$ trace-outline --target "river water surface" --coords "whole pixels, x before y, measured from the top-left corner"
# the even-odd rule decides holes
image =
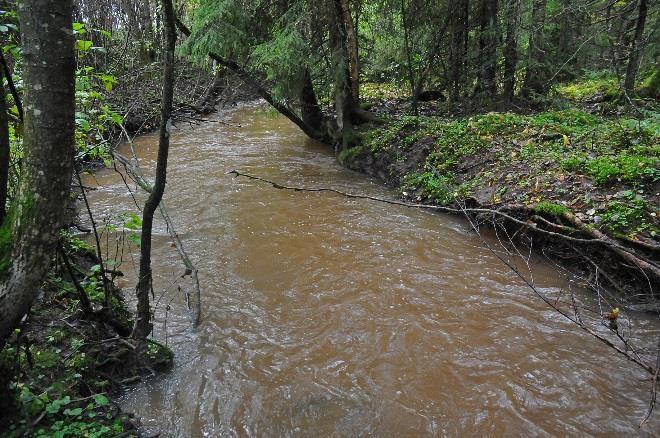
[[[338,166],[328,148],[309,142],[291,123],[250,104],[214,115],[212,121],[192,129],[182,127],[173,134],[165,200],[183,242],[199,270],[203,293],[202,322],[194,331],[178,287],[190,287],[163,224],[157,221],[153,252],[156,296],[159,300],[155,336],[176,352],[173,371],[126,390],[120,405],[166,436],[521,436],[653,434],[660,430],[659,413],[640,431],[638,426],[648,407],[651,386],[646,374],[553,312],[515,277],[480,241],[461,218],[335,195],[278,190],[258,182],[226,175],[233,168],[291,185],[322,186],[394,199],[397,194],[373,180]],[[134,201],[118,174],[106,169],[86,181],[99,187],[89,195],[97,218],[116,220],[117,211],[136,212]],[[567,284],[549,263],[534,263],[534,279],[544,293],[555,297]],[[637,337],[655,340],[660,332],[657,316],[638,314],[631,320]],[[144,136],[136,142],[142,166],[152,176],[158,136]],[[124,257],[125,290],[134,288],[137,258]],[[574,288],[578,302],[587,307],[596,307],[593,295]]]

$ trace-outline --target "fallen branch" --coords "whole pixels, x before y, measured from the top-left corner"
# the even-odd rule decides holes
[[[473,221],[473,214],[490,214],[502,217],[545,234],[561,237],[567,240],[590,243],[609,244],[605,241],[600,239],[579,239],[537,228],[535,224],[522,221],[498,210],[479,208],[458,208],[419,204],[414,204],[396,200],[388,199],[366,195],[362,195],[344,192],[336,189],[322,187],[318,188],[311,188],[288,186],[260,177],[233,170],[227,173],[240,176],[270,184],[277,189],[301,192],[328,192],[355,199],[365,199],[389,204],[421,209],[428,209],[461,214],[466,217],[472,228],[482,240],[485,245],[496,257],[510,268],[513,272],[549,306],[568,320],[574,323],[584,331],[596,339],[613,349],[628,360],[639,366],[652,375],[655,375],[657,371],[655,367],[640,360],[634,350],[629,354],[630,345],[626,344],[626,350],[622,349],[605,337],[597,333],[583,323],[579,317],[573,317],[561,309],[537,289],[533,282],[528,279],[510,262],[503,257],[489,245],[481,235],[477,226]],[[528,259],[519,254],[527,263]]]
[[[530,229],[539,233],[569,242],[602,245],[617,253],[630,263],[640,268],[643,272],[650,273],[656,280],[660,282],[660,270],[655,263],[645,260],[634,251],[620,245],[603,233],[589,228],[571,214],[566,214],[565,219],[572,223],[579,232],[589,235],[594,238],[580,238],[539,228],[537,223],[525,221],[519,219],[505,212],[522,212],[530,216],[534,213],[532,208],[520,205],[509,205],[497,210],[485,208],[468,208],[462,209],[451,207],[407,202],[364,195],[349,193],[330,188],[310,188],[286,186],[264,178],[233,170],[227,173],[267,183],[278,189],[311,192],[329,192],[338,194],[345,197],[357,199],[365,199],[412,208],[433,210],[459,214],[465,213],[474,214],[484,214],[497,216]]]

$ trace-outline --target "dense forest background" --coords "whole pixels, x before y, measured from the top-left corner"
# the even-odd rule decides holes
[[[468,214],[489,211],[495,226],[520,226],[586,272],[602,272],[599,285],[657,311],[655,295],[660,279],[658,228],[660,169],[660,72],[658,68],[660,11],[657,0],[269,0],[259,1],[225,0],[158,1],[148,0],[7,0],[0,2],[0,223],[0,344],[3,350],[0,410],[13,413],[0,423],[17,435],[38,431],[109,434],[131,429],[102,393],[172,360],[170,351],[149,338],[151,330],[151,226],[166,187],[167,155],[171,122],[198,124],[220,104],[259,96],[313,139],[330,146],[343,165],[378,176],[399,189],[404,199]],[[141,212],[126,218],[125,229],[142,232],[131,237],[141,253],[135,320],[113,283],[119,271],[101,252],[98,235],[112,230],[96,227],[79,174],[94,167],[122,165],[150,194]],[[117,155],[116,146],[137,134],[157,129],[160,133],[160,150],[153,185],[125,158]],[[30,331],[30,320],[76,314],[77,340],[53,354],[45,344],[64,343],[70,335]],[[75,200],[86,207],[96,244],[88,245],[76,236]],[[34,378],[56,364],[63,349],[74,366],[45,378]],[[633,360],[657,377],[655,368],[638,358]],[[605,318],[616,322],[619,309],[611,309]],[[99,348],[91,339],[116,339]],[[197,274],[184,256],[187,275]]]

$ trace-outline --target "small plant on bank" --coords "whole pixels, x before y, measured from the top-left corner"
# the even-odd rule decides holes
[[[568,208],[564,206],[559,204],[546,201],[541,201],[534,207],[534,211],[538,214],[543,214],[558,217],[560,217],[565,214],[571,212]]]

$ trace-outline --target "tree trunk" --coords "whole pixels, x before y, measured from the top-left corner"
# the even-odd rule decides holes
[[[483,94],[485,97],[492,98],[496,95],[496,82],[497,50],[499,35],[498,36],[497,16],[498,0],[481,0],[479,19],[480,24],[479,41],[479,52],[478,57],[479,71],[475,94]]]
[[[8,191],[9,166],[10,162],[10,147],[8,121],[7,108],[7,104],[2,71],[0,69],[0,226],[2,225],[6,216],[6,207]]]
[[[520,11],[520,0],[507,0],[505,15],[506,15],[506,38],[504,52],[504,76],[503,80],[504,90],[504,98],[507,103],[511,103],[514,97],[515,81],[515,76],[517,64],[518,24],[518,18]]]
[[[544,59],[546,55],[544,47],[544,31],[547,0],[533,0],[531,28],[528,55],[528,63],[522,91],[525,97],[529,97],[533,94],[543,94],[547,86]]]
[[[458,0],[454,2],[448,2],[448,14],[450,18],[449,55],[449,92],[450,102],[454,102],[459,98],[463,80],[466,51],[466,41],[468,34],[468,22],[469,0]]]
[[[349,67],[349,58],[347,46],[347,31],[342,18],[344,15],[342,0],[330,0],[329,21],[330,46],[332,54],[333,63],[335,67],[334,76],[335,102],[336,120],[338,128],[335,138],[335,150],[337,153],[342,150],[348,148],[353,137],[353,125],[352,121],[355,106],[352,98]]]
[[[72,28],[72,0],[25,0],[18,3],[18,13],[23,51],[23,77],[25,89],[24,160],[18,197],[14,202],[15,211],[12,217],[12,242],[11,257],[7,264],[3,263],[0,284],[0,345],[26,313],[37,295],[55,248],[58,230],[62,224],[65,208],[69,198],[74,148],[75,116],[75,70],[76,66]]]
[[[154,214],[161,200],[165,190],[167,171],[167,164],[169,149],[174,87],[174,54],[176,42],[176,26],[172,0],[163,0],[165,46],[163,56],[164,69],[160,127],[159,132],[159,145],[154,186],[144,206],[142,222],[140,254],[140,267],[136,295],[138,299],[136,321],[132,336],[136,340],[145,340],[152,329],[149,297],[152,287],[151,252],[152,230]]]
[[[641,57],[642,46],[642,41],[648,10],[648,4],[647,0],[640,0],[639,3],[638,15],[635,32],[627,67],[624,85],[624,89],[628,96],[632,96],[634,93],[634,88]]]
[[[343,21],[346,32],[346,37],[347,47],[349,54],[351,89],[352,97],[355,104],[359,104],[359,63],[358,38],[357,29],[354,24],[349,5],[348,0],[341,0]]]
[[[301,103],[301,111],[303,120],[305,124],[320,132],[323,128],[323,114],[318,104],[317,98],[314,89],[310,73],[308,68],[305,68],[303,75],[303,84],[300,97]]]

